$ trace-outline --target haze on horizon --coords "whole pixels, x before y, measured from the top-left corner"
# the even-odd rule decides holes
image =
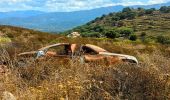
[[[92,0],[94,1],[90,0],[0,0],[0,12],[18,11],[27,10],[35,10],[47,12],[67,12],[74,11],[85,10],[97,8],[110,6],[121,5],[125,6],[140,5],[146,5],[157,4],[169,2],[170,0]]]

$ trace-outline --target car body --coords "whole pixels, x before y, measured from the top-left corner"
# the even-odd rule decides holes
[[[17,56],[24,57],[33,57],[35,59],[45,58],[52,57],[64,58],[69,59],[80,58],[80,61],[83,63],[90,62],[101,61],[101,60],[105,61],[109,64],[114,64],[118,62],[125,62],[134,63],[138,64],[138,59],[137,61],[136,57],[128,55],[113,53],[110,52],[102,48],[95,45],[89,44],[77,45],[79,44],[62,43],[58,43],[56,44],[48,45],[48,46],[41,48],[36,51],[34,51],[21,53]]]

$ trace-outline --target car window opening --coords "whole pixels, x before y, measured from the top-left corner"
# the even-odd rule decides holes
[[[90,48],[85,46],[84,47],[83,45],[82,50],[84,54],[88,54],[92,55],[99,54],[97,52]]]

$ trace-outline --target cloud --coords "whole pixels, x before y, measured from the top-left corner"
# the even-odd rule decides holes
[[[51,11],[55,10],[59,10],[64,11],[62,10],[67,11],[72,11],[79,10],[90,9],[100,7],[108,6],[112,4],[113,4],[112,0],[64,0],[66,1],[62,0],[61,1],[59,0],[51,0],[47,1],[45,6]]]
[[[149,0],[148,3],[151,4],[155,4],[162,3],[170,1],[170,0]]]
[[[0,0],[0,11],[5,11],[22,10],[35,10],[48,11],[46,12],[53,11],[70,11],[83,10],[96,8],[109,6],[118,5],[130,6],[131,5],[144,5],[155,4],[162,3],[170,1],[170,0]]]

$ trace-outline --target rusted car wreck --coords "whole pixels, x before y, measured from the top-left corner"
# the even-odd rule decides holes
[[[109,52],[106,50],[97,46],[90,44],[86,44],[82,45],[66,43],[58,43],[56,44],[50,45],[39,49],[36,51],[27,52],[21,53],[17,56],[24,57],[34,57],[35,59],[39,59],[43,57],[62,57],[71,59],[78,58],[82,63],[93,62],[102,60],[107,62],[109,64],[114,64],[118,62],[126,62],[138,64],[138,60],[133,56],[121,54],[113,53]]]

